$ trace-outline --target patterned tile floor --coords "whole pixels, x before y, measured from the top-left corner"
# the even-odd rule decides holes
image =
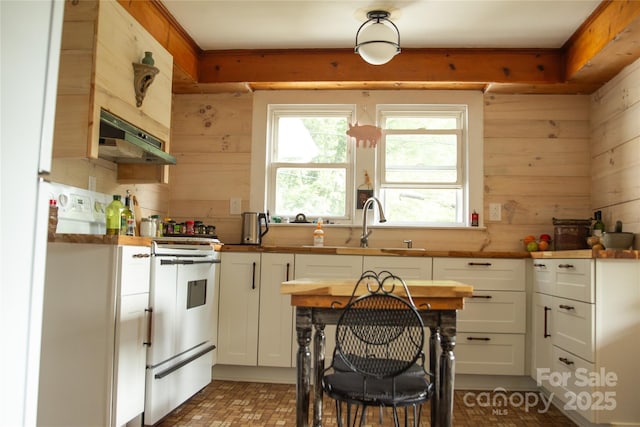
[[[170,414],[157,425],[161,427],[252,427],[295,426],[295,385],[221,381],[216,380]],[[513,392],[506,395],[506,405],[499,405],[503,401],[493,393],[459,390],[455,392],[453,427],[480,427],[484,426],[501,427],[548,427],[571,427],[576,425],[551,404],[547,411],[544,404],[539,400],[537,407],[532,404],[540,397],[537,393]],[[334,402],[325,397],[323,426],[336,426]],[[392,426],[392,421],[387,414],[380,425],[377,409],[370,409],[371,414],[367,416],[367,426]],[[424,411],[421,425],[428,426],[430,422],[428,404]],[[528,409],[526,402],[530,403]],[[490,405],[495,400],[495,405]]]

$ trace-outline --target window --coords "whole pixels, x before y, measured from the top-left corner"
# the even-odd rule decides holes
[[[311,220],[321,217],[337,224],[352,226],[361,224],[363,211],[357,208],[357,190],[366,188],[365,172],[371,178],[373,194],[383,202],[387,223],[380,224],[376,221],[377,209],[368,211],[376,227],[470,227],[470,214],[474,209],[481,213],[483,205],[483,129],[484,115],[483,94],[479,91],[293,91],[256,91],[253,96],[250,208],[257,211],[267,210],[274,216],[293,218],[302,212]],[[376,147],[357,147],[352,138],[346,135],[349,125],[357,122],[362,125],[373,124],[383,129],[383,137]]]
[[[465,174],[466,154],[466,106],[422,105],[402,106],[382,105],[378,107],[378,118],[380,125],[384,130],[379,153],[380,157],[378,171],[379,195],[384,207],[387,219],[390,223],[453,226],[465,225],[466,212],[465,203],[466,197]]]
[[[342,106],[301,106],[271,105],[269,109],[269,121],[271,128],[269,132],[270,148],[268,164],[268,194],[267,203],[271,214],[275,216],[292,217],[301,212],[312,218],[318,217],[344,220],[350,217],[353,195],[353,158],[346,132],[354,114],[353,107],[349,108]]]

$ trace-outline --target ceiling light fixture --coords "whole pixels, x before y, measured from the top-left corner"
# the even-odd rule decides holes
[[[400,35],[397,26],[389,19],[390,13],[386,11],[379,10],[375,10],[367,13],[368,20],[361,25],[356,34],[355,53],[358,53],[367,63],[374,65],[381,65],[388,62],[401,51],[400,44]]]

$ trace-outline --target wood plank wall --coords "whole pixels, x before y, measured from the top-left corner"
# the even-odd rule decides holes
[[[627,67],[613,79],[591,96],[591,174],[592,180],[591,203],[592,208],[602,210],[606,229],[611,230],[617,220],[623,221],[623,231],[630,231],[636,233],[634,245],[636,249],[640,248],[640,94],[640,60]]]
[[[520,240],[527,234],[553,233],[552,218],[590,218],[589,97],[560,95],[485,95],[485,178],[485,206],[481,214],[485,216],[486,229],[472,230],[454,230],[376,229],[371,240],[372,246],[402,247],[402,239],[411,238],[415,246],[430,249],[485,250],[489,251],[522,250]],[[215,224],[222,242],[235,243],[240,241],[240,215],[229,215],[229,198],[242,197],[243,210],[248,208],[250,169],[252,94],[204,94],[200,95],[174,95],[171,148],[179,163],[172,169],[170,183],[170,216],[180,221],[192,218]],[[311,244],[312,227],[291,225],[272,228],[265,238],[265,244]],[[329,227],[326,231],[325,245],[356,245],[360,227]],[[487,222],[488,203],[503,203],[502,222]]]

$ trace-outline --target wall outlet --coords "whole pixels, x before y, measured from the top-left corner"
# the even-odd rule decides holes
[[[88,179],[88,190],[91,191],[96,191],[96,177],[94,176],[89,176]]]
[[[240,215],[241,213],[241,198],[231,198],[230,201],[230,214],[233,215]]]
[[[501,221],[501,204],[499,203],[490,203],[489,206],[489,220],[492,221]]]

